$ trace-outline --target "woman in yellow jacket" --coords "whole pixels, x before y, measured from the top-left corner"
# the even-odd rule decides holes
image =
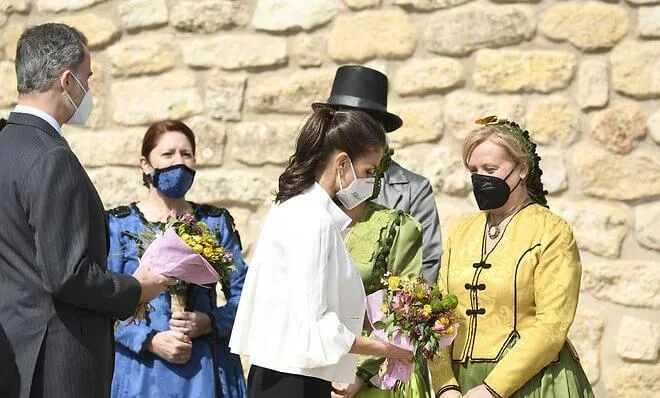
[[[566,337],[576,312],[581,274],[581,264],[578,249],[571,229],[567,223],[548,209],[542,183],[536,146],[517,124],[493,117],[476,121],[484,125],[466,139],[463,154],[464,165],[472,172],[473,189],[477,204],[482,211],[457,221],[451,228],[446,241],[439,280],[445,290],[458,296],[459,333],[452,346],[447,349],[444,357],[430,364],[433,384],[438,398],[468,397],[473,398],[511,397],[522,398],[590,398],[594,395],[573,348]]]

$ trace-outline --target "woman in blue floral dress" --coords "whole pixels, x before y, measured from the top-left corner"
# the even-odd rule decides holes
[[[243,398],[247,395],[240,357],[229,352],[228,343],[246,272],[246,265],[242,256],[240,238],[228,211],[217,207],[192,203],[185,200],[185,195],[192,184],[195,172],[195,139],[191,130],[181,122],[169,120],[151,125],[143,140],[141,160],[145,184],[150,189],[147,197],[139,202],[115,208],[108,212],[110,244],[108,266],[113,271],[131,275],[138,266],[139,250],[135,238],[147,228],[158,228],[171,211],[191,214],[215,231],[222,246],[233,253],[236,269],[231,272],[229,284],[216,292],[216,286],[191,286],[188,292],[186,311],[172,314],[170,294],[165,292],[150,302],[152,308],[140,322],[121,322],[115,330],[115,369],[112,387],[112,397],[150,397]]]

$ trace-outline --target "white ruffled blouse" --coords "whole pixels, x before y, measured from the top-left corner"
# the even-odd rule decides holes
[[[309,376],[331,381],[354,382],[358,356],[348,352],[362,329],[365,310],[365,294],[361,279],[344,245],[341,233],[352,221],[333,201],[320,185],[315,184],[303,193],[271,208],[265,220],[245,281],[230,341],[231,352],[248,356],[252,364],[281,372]]]

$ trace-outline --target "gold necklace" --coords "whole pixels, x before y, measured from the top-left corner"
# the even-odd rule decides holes
[[[498,223],[490,225],[487,231],[488,237],[491,239],[497,239],[501,232],[499,225],[510,216],[527,205],[532,202],[526,201],[519,206],[518,206],[511,211],[506,214]],[[490,212],[488,215],[489,220],[493,218]]]

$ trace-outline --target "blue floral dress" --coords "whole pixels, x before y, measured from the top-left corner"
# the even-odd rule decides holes
[[[184,364],[171,364],[143,348],[151,336],[158,332],[169,330],[170,310],[170,293],[163,293],[149,303],[154,309],[147,313],[147,318],[136,324],[121,322],[115,330],[115,368],[112,386],[112,398],[137,397],[148,398],[185,397],[208,398],[243,398],[247,395],[240,357],[229,352],[228,342],[240,297],[247,268],[242,256],[240,237],[234,227],[233,220],[227,210],[205,205],[192,204],[195,218],[208,224],[211,230],[215,230],[222,246],[233,253],[236,269],[231,273],[229,286],[222,286],[228,304],[218,308],[216,304],[216,289],[212,286],[192,286],[189,300],[192,310],[206,313],[211,317],[213,333],[194,339],[190,361]],[[150,224],[133,202],[128,206],[121,206],[108,211],[110,244],[108,266],[111,271],[132,275],[138,266],[138,248],[132,236],[137,236]]]

